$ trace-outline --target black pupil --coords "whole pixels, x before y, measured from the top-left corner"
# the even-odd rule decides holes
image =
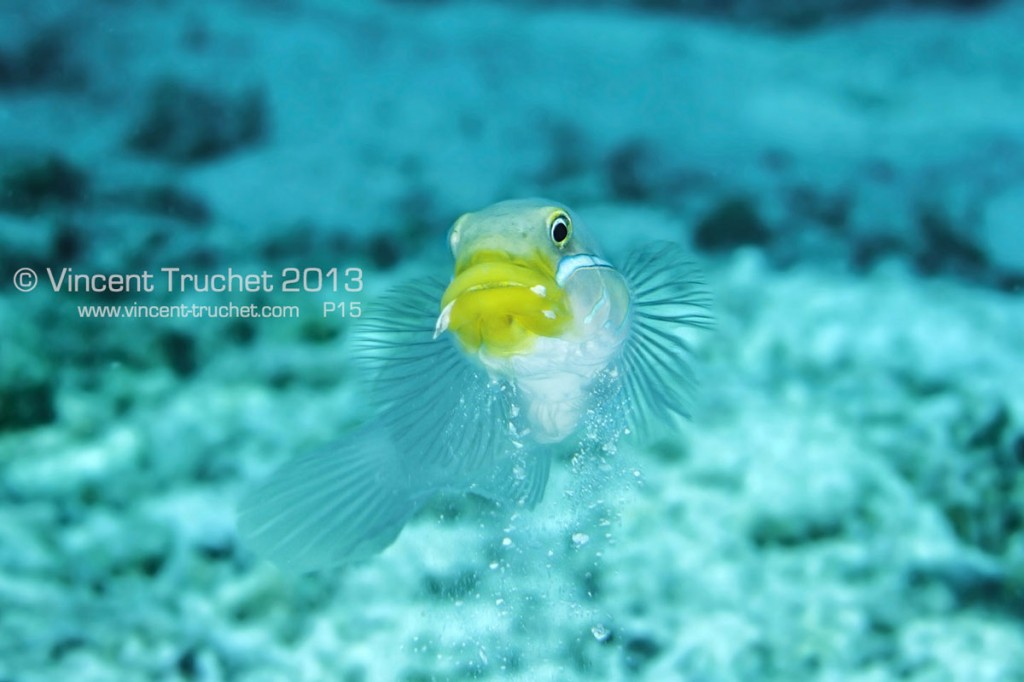
[[[568,228],[564,220],[558,219],[553,226],[552,231],[553,240],[557,243],[563,242],[568,236]]]

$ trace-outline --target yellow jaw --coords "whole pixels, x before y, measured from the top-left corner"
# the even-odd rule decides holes
[[[454,333],[465,351],[475,353],[483,351],[494,357],[506,357],[530,351],[537,336],[555,337],[564,332],[572,319],[563,292],[554,281],[554,270],[540,255],[522,260],[512,260],[509,255],[499,251],[487,251],[474,254],[472,260],[456,269],[456,276],[442,296],[441,311],[435,331],[435,337],[448,330]]]

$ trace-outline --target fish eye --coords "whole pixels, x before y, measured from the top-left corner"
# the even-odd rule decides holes
[[[549,220],[549,231],[551,239],[556,245],[561,246],[571,237],[572,227],[569,217],[565,213],[559,212],[555,212]]]

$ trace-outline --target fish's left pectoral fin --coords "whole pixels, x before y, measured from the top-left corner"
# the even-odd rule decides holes
[[[696,382],[692,344],[693,331],[711,328],[710,296],[700,277],[698,269],[688,258],[683,247],[670,243],[656,243],[634,250],[628,257],[622,271],[630,289],[632,303],[630,332],[617,367],[628,422],[642,437],[652,435],[662,426],[677,419],[689,419]]]
[[[504,505],[522,506],[532,510],[543,498],[549,476],[552,458],[549,449],[544,446],[529,450],[521,451],[502,461],[484,478],[470,486],[470,491]]]

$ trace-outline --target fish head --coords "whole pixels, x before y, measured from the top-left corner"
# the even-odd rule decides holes
[[[442,296],[434,337],[449,330],[465,351],[498,359],[530,354],[543,339],[584,338],[595,326],[594,310],[598,310],[597,326],[623,325],[628,307],[628,295],[624,281],[610,265],[598,256],[582,222],[565,205],[540,199],[508,200],[460,217],[449,231],[449,244],[455,261],[452,281]]]

